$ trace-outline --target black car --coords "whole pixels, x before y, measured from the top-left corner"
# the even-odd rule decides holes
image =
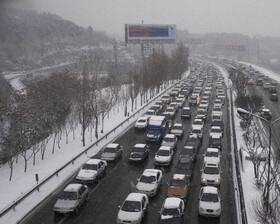
[[[188,138],[184,146],[185,147],[193,147],[197,152],[200,147],[202,142],[200,137],[199,136],[195,134],[191,134]]]
[[[217,148],[221,150],[222,150],[222,142],[221,138],[214,135],[215,136],[210,137],[209,140],[209,147],[212,148]]]
[[[149,153],[149,149],[148,145],[144,144],[136,144],[131,151],[130,155],[128,159],[131,162],[142,162],[147,159],[148,159]]]
[[[276,102],[278,102],[278,95],[277,94],[273,94],[270,96],[270,100]]]
[[[182,110],[181,114],[181,118],[191,118],[191,111],[190,107],[184,107]]]
[[[191,178],[193,170],[194,165],[193,162],[192,158],[188,157],[181,157],[181,158],[179,157],[178,163],[176,167],[175,168],[174,174],[183,174],[189,177],[190,178]]]
[[[186,157],[188,157],[191,158],[194,162],[196,159],[197,150],[192,146],[185,146],[180,153],[179,157],[181,158]]]
[[[223,129],[224,125],[222,120],[212,120],[211,122],[211,126],[217,126],[221,127],[221,128],[223,132]]]

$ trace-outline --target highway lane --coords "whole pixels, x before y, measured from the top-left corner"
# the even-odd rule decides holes
[[[131,128],[122,136],[115,141],[123,145],[124,149],[123,159],[115,164],[109,164],[107,174],[99,183],[94,185],[90,191],[90,197],[86,205],[81,208],[80,212],[76,215],[68,215],[54,218],[52,211],[53,206],[56,200],[56,194],[62,190],[66,184],[56,191],[54,195],[45,201],[32,212],[22,223],[108,223],[116,223],[116,219],[119,207],[129,193],[134,192],[137,181],[144,169],[154,167],[153,161],[154,155],[159,145],[155,145],[151,144],[149,159],[145,164],[129,164],[127,159],[131,148],[137,143],[145,143],[145,132],[140,133]],[[229,144],[229,128],[227,124],[229,120],[227,110],[227,103],[224,109],[224,120],[226,133],[224,135],[221,166],[223,170],[221,188],[220,186],[223,201],[222,204],[222,214],[220,220],[216,219],[203,219],[198,217],[198,196],[200,188],[200,183],[201,169],[203,161],[203,155],[208,145],[208,141],[210,126],[210,115],[208,114],[204,136],[203,144],[198,155],[190,190],[190,193],[187,199],[185,214],[185,220],[189,223],[235,223],[235,209],[233,203],[233,194],[229,165],[228,155],[230,151]],[[147,213],[143,223],[157,223],[159,217],[158,213],[166,196],[167,188],[167,184],[171,178],[179,154],[179,150],[183,147],[185,139],[187,138],[197,107],[192,107],[192,119],[183,121],[185,133],[183,140],[178,141],[178,147],[172,164],[170,169],[162,168],[163,172],[163,183],[157,196],[151,198]],[[180,110],[175,117],[175,121],[181,122]],[[213,104],[215,96],[215,89],[213,86],[213,93],[211,101]],[[69,182],[74,181],[71,178]],[[209,111],[211,111],[211,105]]]

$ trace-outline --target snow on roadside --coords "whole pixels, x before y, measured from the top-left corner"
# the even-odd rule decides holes
[[[86,141],[86,147],[82,147],[81,137],[80,135],[81,127],[77,126],[75,133],[76,137],[74,141],[70,132],[69,136],[69,143],[66,145],[66,140],[65,131],[61,137],[60,148],[59,150],[56,144],[55,154],[51,154],[52,150],[53,137],[51,137],[48,143],[44,160],[40,160],[40,153],[37,154],[36,165],[32,166],[32,157],[29,161],[26,174],[24,171],[24,159],[20,155],[17,163],[14,164],[14,168],[12,181],[9,181],[9,174],[10,170],[7,164],[1,165],[0,170],[1,179],[0,180],[0,211],[10,204],[26,192],[36,186],[35,173],[39,174],[39,180],[40,182],[68,162],[96,140],[90,141],[90,131],[87,132]],[[15,223],[23,217],[39,203],[47,197],[52,192],[64,181],[74,174],[79,167],[92,156],[96,155],[104,146],[115,139],[131,126],[141,114],[143,114],[147,111],[149,107],[147,107],[133,118],[132,118],[114,133],[103,140],[98,145],[91,148],[88,152],[82,156],[60,173],[59,173],[57,177],[46,183],[38,192],[33,194],[17,206],[14,211],[9,212],[0,219],[0,223]],[[110,117],[104,120],[104,133],[99,135],[99,139],[119,124],[125,120],[123,108],[119,110],[117,104],[110,113]],[[128,109],[131,115],[131,102],[129,100]],[[138,104],[137,108],[140,108],[140,99],[136,99]],[[184,74],[185,78],[189,75],[189,71]],[[154,100],[149,100],[149,103],[153,104]],[[101,131],[101,123],[99,129]]]

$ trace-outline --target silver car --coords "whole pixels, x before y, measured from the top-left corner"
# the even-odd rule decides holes
[[[64,214],[73,212],[77,213],[82,204],[87,200],[89,192],[87,186],[86,186],[82,184],[69,184],[58,197],[58,199],[54,206],[53,210],[54,214],[60,214],[58,213]]]

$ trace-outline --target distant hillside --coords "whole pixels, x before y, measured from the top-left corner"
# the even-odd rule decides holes
[[[70,58],[73,58],[74,53],[76,50],[86,46],[97,47],[101,45],[105,46],[112,43],[112,39],[108,38],[105,33],[94,31],[92,27],[84,28],[79,26],[56,15],[48,13],[44,13],[40,14],[34,11],[30,11],[8,8],[0,15],[0,69],[5,70],[24,70],[41,67],[46,65],[44,57],[50,57],[50,55],[65,51],[70,53]],[[62,53],[63,57],[67,57],[68,53]]]

